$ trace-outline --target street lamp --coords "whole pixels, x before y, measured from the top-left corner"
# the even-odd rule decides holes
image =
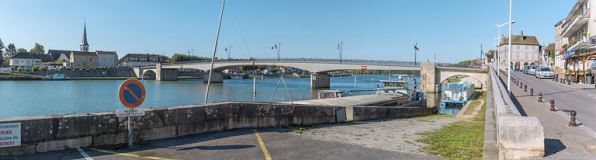
[[[508,64],[506,65],[510,65],[511,61],[511,40],[512,42],[511,36],[512,22],[513,24],[512,17],[512,0],[510,0],[509,21],[509,32],[508,49]],[[511,82],[511,69],[508,68],[508,75],[507,73],[508,79],[507,89],[508,91],[508,95],[511,96],[510,86]]]
[[[497,63],[497,68],[500,69],[501,69],[499,63],[501,63],[500,61],[500,57],[501,55],[499,49],[499,44],[501,41],[501,39],[500,28],[505,25],[510,24],[509,22],[508,22],[501,24],[497,24],[498,30],[498,35],[497,39],[498,37],[497,48],[497,55],[500,55],[496,58],[498,58]],[[515,23],[516,22],[511,20],[510,19],[511,24]],[[501,73],[497,72],[498,76],[500,76],[500,74]]]

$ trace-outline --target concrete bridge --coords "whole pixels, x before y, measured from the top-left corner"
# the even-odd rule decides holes
[[[433,92],[441,92],[441,84],[445,81],[450,77],[458,76],[459,77],[465,77],[467,81],[474,83],[474,87],[480,87],[484,90],[486,90],[487,83],[489,70],[487,69],[468,68],[450,67],[440,67],[433,63],[421,63],[420,67],[421,89],[426,91],[430,93]]]
[[[346,59],[341,62],[337,59],[295,59],[283,59],[279,60],[273,59],[232,60],[221,60],[215,61],[213,68],[213,72],[211,80],[212,83],[223,83],[223,70],[234,67],[256,65],[267,65],[288,66],[310,71],[311,73],[311,88],[330,88],[330,77],[328,72],[346,70],[358,70],[362,69],[371,70],[421,70],[421,89],[430,92],[436,92],[441,91],[434,86],[441,83],[449,77],[463,75],[471,78],[471,82],[475,83],[475,86],[486,86],[488,69],[476,69],[445,67],[437,67],[437,63],[418,63],[398,61],[366,60],[354,60]],[[159,64],[155,66],[141,67],[135,67],[134,70],[138,77],[148,72],[154,72],[156,75],[156,80],[176,80],[177,74],[175,70],[181,68],[190,68],[202,70],[208,72],[211,66],[211,61],[197,61],[193,62],[187,62],[168,64]],[[202,80],[207,83],[207,77]]]

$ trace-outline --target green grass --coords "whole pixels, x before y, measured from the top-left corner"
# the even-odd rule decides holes
[[[464,113],[464,115],[472,115],[472,113],[474,110],[476,106],[480,105],[480,100],[485,100],[486,98],[486,91],[477,91],[475,96],[471,102],[470,102],[469,106]]]
[[[431,146],[423,147],[423,151],[430,154],[439,155],[446,159],[482,159],[483,154],[484,130],[486,105],[484,102],[481,107],[481,111],[474,118],[467,120],[456,122],[437,130],[419,133],[417,133],[425,138],[416,141],[428,144]]]

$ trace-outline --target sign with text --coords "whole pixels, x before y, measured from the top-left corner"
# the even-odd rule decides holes
[[[8,147],[21,146],[21,122],[16,122],[12,123],[0,123],[0,148]]]
[[[144,109],[140,108],[136,108],[134,109],[122,109],[116,110],[116,116],[119,117],[138,116],[142,116],[146,114],[145,113]]]
[[[367,70],[367,66],[365,65],[361,65],[361,70]]]

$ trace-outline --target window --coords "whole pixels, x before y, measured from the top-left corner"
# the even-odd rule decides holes
[[[89,61],[92,61],[92,58],[89,58]]]

